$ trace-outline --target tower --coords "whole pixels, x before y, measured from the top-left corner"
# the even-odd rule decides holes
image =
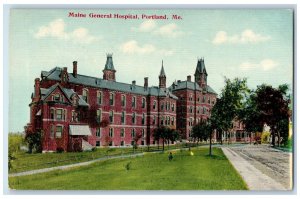
[[[103,79],[106,80],[112,81],[116,81],[115,76],[116,69],[115,71],[112,58],[112,54],[107,54],[107,58],[104,70],[103,71]]]
[[[195,82],[197,82],[201,88],[206,88],[207,86],[207,75],[208,77],[206,70],[204,62],[204,58],[200,58],[202,59],[198,59],[196,70],[194,75],[195,77]]]
[[[162,65],[159,77],[159,88],[166,88],[166,77],[163,65],[163,61],[162,60]]]

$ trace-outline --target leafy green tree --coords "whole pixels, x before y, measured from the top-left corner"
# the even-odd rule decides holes
[[[281,85],[276,89],[271,86],[263,84],[257,88],[255,101],[257,105],[257,110],[258,108],[261,120],[269,126],[270,126],[272,138],[272,145],[275,146],[275,137],[278,136],[278,145],[280,145],[280,139],[283,135],[283,139],[286,143],[288,139],[288,121],[290,112],[288,107],[289,103],[289,100],[287,96],[287,92],[288,86],[284,84],[285,85]]]
[[[247,88],[247,83],[246,79],[242,79],[236,78],[232,80],[225,77],[225,85],[221,92],[219,99],[217,99],[216,103],[212,109],[211,114],[210,120],[211,128],[221,134],[221,144],[222,142],[222,136],[223,132],[227,133],[232,127],[234,119],[238,117],[240,113],[245,107],[245,102],[250,91],[248,87]]]
[[[159,146],[159,141],[162,140],[163,144],[163,152],[164,150],[164,145],[166,140],[168,140],[169,128],[168,128],[164,126],[161,126],[159,127],[155,129],[154,128],[153,134],[154,140],[158,141],[158,148]]]
[[[38,153],[42,152],[42,141],[43,131],[38,131],[36,132],[26,133],[25,137],[25,141],[28,143],[28,147],[29,151],[27,152],[32,153],[34,149],[36,153],[37,152],[40,152]]]
[[[180,137],[179,133],[176,129],[171,127],[167,127],[167,138],[168,146],[169,148],[169,143],[172,142],[174,142],[180,139]]]
[[[200,122],[193,126],[192,131],[192,135],[191,135],[195,141],[196,139],[198,144],[199,141],[207,141],[209,137],[209,133],[210,133],[208,130],[207,121],[203,120],[200,121]]]

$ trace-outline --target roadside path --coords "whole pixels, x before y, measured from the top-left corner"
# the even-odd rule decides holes
[[[126,158],[142,156],[145,154],[141,153],[138,153],[136,154],[125,155],[115,156],[108,156],[100,158],[85,162],[71,164],[67,165],[59,166],[48,168],[33,170],[22,172],[9,174],[9,177],[13,177],[30,175],[35,174],[48,172],[56,170],[62,170],[71,168],[80,166],[84,166],[89,165],[96,162],[105,160],[114,159]]]
[[[265,191],[270,190],[289,190],[279,183],[272,178],[266,175],[252,165],[249,161],[245,159],[240,155],[228,147],[221,147],[224,153],[230,161],[232,164],[242,177],[248,186],[249,190]]]

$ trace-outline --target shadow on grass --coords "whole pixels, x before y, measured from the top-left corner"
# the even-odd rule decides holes
[[[222,155],[223,156],[217,155],[210,155],[208,154],[204,156],[207,157],[205,158],[220,160],[227,160],[227,158],[226,157]]]

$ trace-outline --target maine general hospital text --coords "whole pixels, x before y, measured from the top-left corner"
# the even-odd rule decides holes
[[[152,14],[154,15],[142,14],[115,14],[111,13],[107,14],[93,13],[85,14],[87,13],[73,12],[68,12],[68,17],[79,18],[90,18],[109,19],[122,19],[126,20],[137,19],[151,19],[166,20],[170,19],[175,20],[181,20],[182,18],[182,16],[176,14],[168,15],[160,15]]]

